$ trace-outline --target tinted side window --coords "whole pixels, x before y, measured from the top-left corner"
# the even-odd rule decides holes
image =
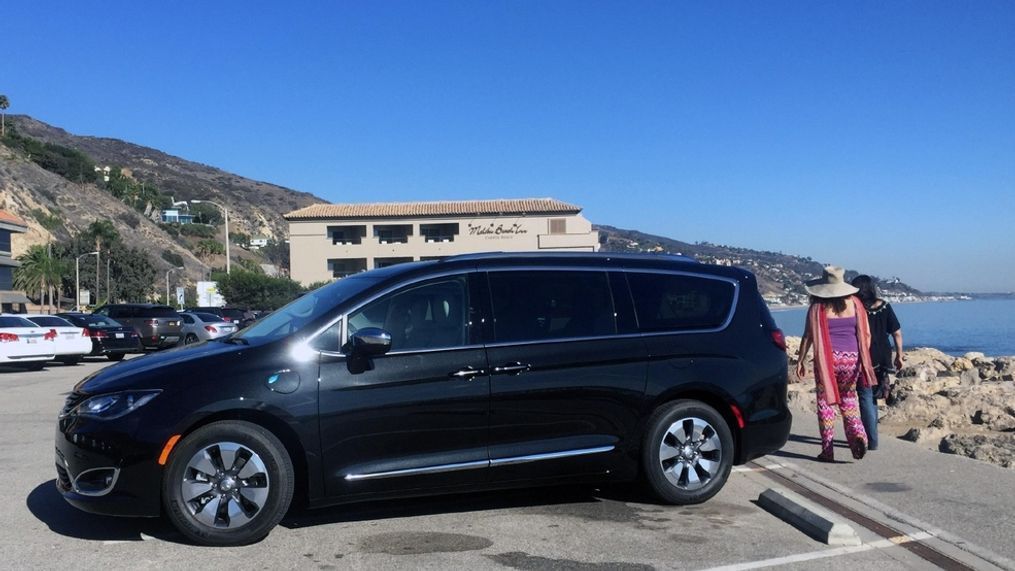
[[[495,338],[497,342],[508,342],[586,337],[616,334],[615,312],[606,273],[594,271],[501,271],[489,273],[489,277],[495,322]]]
[[[694,276],[641,273],[629,273],[628,278],[636,308],[636,312],[641,332],[716,328],[725,323],[733,303],[735,288],[733,284],[726,281]]]
[[[191,315],[187,314],[181,314],[180,316],[186,324],[192,324],[194,323],[194,319]]]
[[[114,318],[127,319],[134,317],[136,313],[133,307],[114,307],[109,310],[109,316]]]
[[[389,332],[392,337],[391,351],[398,351],[463,346],[468,338],[468,306],[466,281],[465,277],[456,277],[422,284],[384,296],[349,315],[349,336],[366,327],[379,327]]]

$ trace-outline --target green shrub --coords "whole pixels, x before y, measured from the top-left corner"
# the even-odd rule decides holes
[[[185,236],[191,236],[203,238],[216,238],[217,230],[212,226],[200,224],[184,224],[179,226],[180,233]]]
[[[208,239],[204,239],[199,241],[194,251],[200,255],[220,255],[225,253],[225,248],[223,244],[215,240]]]
[[[181,255],[170,250],[166,249],[161,254],[162,259],[168,262],[175,267],[179,267],[184,265],[184,261]]]
[[[56,213],[48,213],[41,209],[37,208],[31,210],[32,216],[38,221],[40,225],[48,231],[53,232],[63,224],[62,220]]]

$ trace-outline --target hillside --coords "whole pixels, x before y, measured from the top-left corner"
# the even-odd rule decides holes
[[[157,150],[116,139],[75,135],[27,116],[13,115],[7,118],[19,132],[45,143],[54,143],[75,149],[87,155],[99,165],[110,165],[129,169],[134,179],[157,186],[161,191],[179,201],[195,199],[208,199],[224,204],[229,209],[231,230],[235,229],[251,235],[263,235],[267,237],[284,238],[288,229],[280,215],[312,204],[326,201],[310,194],[267,183],[252,180],[208,166],[176,157]]]
[[[593,225],[605,239],[602,250],[613,252],[647,252],[681,254],[693,257],[700,262],[741,267],[753,272],[758,278],[759,288],[764,296],[771,302],[788,305],[804,304],[808,301],[803,286],[804,281],[821,275],[824,264],[810,258],[702,242],[692,244],[664,237],[647,234],[634,230],[626,230],[604,225]],[[884,297],[891,299],[905,299],[922,298],[924,294],[902,282],[899,278],[884,279],[875,277]],[[850,279],[859,273],[854,270],[847,269],[846,278]]]
[[[39,152],[44,144],[59,145],[52,165],[31,154],[28,146],[12,147],[0,142],[0,208],[10,210],[30,223],[30,233],[17,244],[15,256],[31,245],[64,240],[81,232],[96,220],[109,220],[127,243],[147,249],[159,272],[165,272],[181,259],[190,282],[205,278],[214,267],[224,267],[224,256],[212,253],[195,256],[201,241],[221,241],[221,226],[204,228],[215,234],[199,237],[181,235],[179,229],[156,223],[159,203],[194,199],[213,200],[230,208],[230,231],[284,240],[288,227],[282,216],[286,212],[325,201],[310,194],[252,180],[149,148],[115,139],[74,135],[25,115],[8,116],[9,128],[36,142],[34,149]],[[795,304],[807,302],[802,282],[820,274],[823,264],[810,258],[708,243],[692,243],[599,224],[596,228],[605,235],[603,251],[683,253],[704,262],[743,267],[757,274],[761,291],[772,303]],[[879,281],[883,292],[891,299],[922,299],[923,294],[897,279]],[[156,193],[129,207],[124,197],[118,199],[110,186],[118,182],[134,190],[146,187]],[[111,184],[96,178],[92,165],[108,165],[124,174]],[[259,263],[265,261],[259,256],[235,247],[232,251],[233,262]]]

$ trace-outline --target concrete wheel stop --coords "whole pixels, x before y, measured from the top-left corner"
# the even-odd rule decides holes
[[[842,517],[792,491],[781,488],[770,488],[759,494],[758,503],[762,508],[797,528],[809,536],[830,546],[856,546],[861,544],[861,540],[852,526]]]

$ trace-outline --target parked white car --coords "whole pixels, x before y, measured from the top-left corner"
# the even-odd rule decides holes
[[[0,365],[15,365],[34,370],[42,369],[48,361],[54,359],[56,345],[55,341],[57,334],[49,328],[43,328],[20,316],[9,314],[0,314]]]
[[[65,319],[57,316],[38,314],[24,314],[23,317],[41,327],[56,331],[55,346],[55,360],[68,365],[74,365],[81,361],[83,357],[91,352],[92,348],[91,338],[85,333],[83,328],[75,326]]]
[[[187,345],[203,341],[214,339],[235,333],[238,329],[237,323],[225,321],[221,316],[202,312],[179,312],[183,322],[182,330],[183,344]]]

